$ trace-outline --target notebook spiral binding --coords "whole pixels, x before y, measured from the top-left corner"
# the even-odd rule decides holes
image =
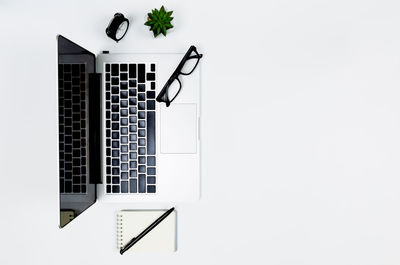
[[[122,235],[123,237],[122,223],[123,221],[122,216],[121,214],[117,214],[117,243],[118,249],[121,249],[123,246],[123,240]]]

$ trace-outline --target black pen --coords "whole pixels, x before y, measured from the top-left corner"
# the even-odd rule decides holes
[[[174,207],[173,207],[167,211],[157,219],[150,225],[144,230],[136,237],[132,238],[124,247],[120,249],[120,253],[121,255],[126,251],[129,249],[142,238],[149,232],[154,228],[161,222],[173,211],[174,211]]]

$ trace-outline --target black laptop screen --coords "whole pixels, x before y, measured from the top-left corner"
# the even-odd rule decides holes
[[[89,147],[89,82],[93,73],[95,73],[95,55],[69,40],[60,35],[57,37],[58,43],[58,113],[59,145],[59,187],[60,209],[60,228],[66,225],[89,207],[96,202],[96,183],[90,178]]]

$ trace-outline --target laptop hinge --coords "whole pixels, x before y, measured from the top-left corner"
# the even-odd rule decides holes
[[[97,73],[89,73],[89,184],[99,184],[102,182],[101,173],[101,108],[101,74]]]

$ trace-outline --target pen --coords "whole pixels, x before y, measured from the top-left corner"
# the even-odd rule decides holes
[[[174,209],[174,207],[173,207],[167,211],[157,219],[150,225],[144,230],[136,237],[132,238],[124,247],[120,249],[120,253],[121,255],[126,251],[129,249],[142,238],[154,228],[168,216]]]

